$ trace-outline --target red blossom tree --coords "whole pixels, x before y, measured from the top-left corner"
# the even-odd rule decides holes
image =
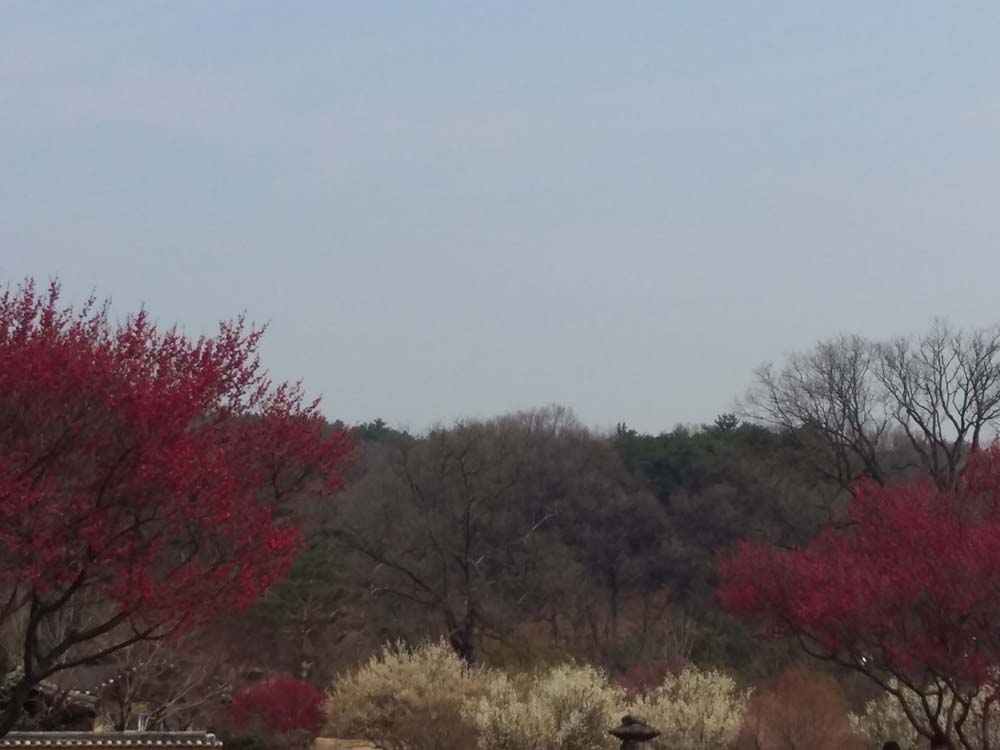
[[[251,732],[269,736],[282,735],[301,730],[312,733],[318,732],[325,720],[321,705],[325,697],[322,693],[306,683],[289,676],[275,678],[265,683],[247,689],[236,696],[230,709],[229,716],[230,724],[244,734]]]
[[[92,299],[77,311],[60,303],[58,284],[41,294],[30,281],[0,297],[0,625],[15,634],[17,681],[1,702],[0,736],[12,729],[33,686],[57,672],[101,659],[138,641],[165,637],[191,624],[248,604],[286,572],[300,546],[297,527],[279,507],[291,498],[327,495],[339,490],[352,450],[347,432],[324,424],[316,402],[306,402],[298,385],[272,384],[256,357],[262,331],[239,319],[221,324],[216,336],[191,340],[175,329],[160,330],[144,311],[113,324],[107,306]]]
[[[730,612],[761,625],[764,637],[796,637],[809,653],[863,673],[897,698],[912,725],[928,739],[941,734],[950,746],[990,750],[992,730],[1000,719],[1000,672],[1000,448],[995,446],[971,456],[966,470],[955,490],[937,489],[929,482],[883,487],[869,482],[856,487],[846,527],[824,531],[810,546],[789,551],[746,541],[720,559],[720,601]]]

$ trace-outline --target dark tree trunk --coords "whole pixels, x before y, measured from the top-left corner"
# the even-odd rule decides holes
[[[6,736],[10,732],[15,729],[26,703],[30,697],[32,689],[35,685],[35,681],[27,677],[22,677],[13,687],[0,715],[0,737]]]

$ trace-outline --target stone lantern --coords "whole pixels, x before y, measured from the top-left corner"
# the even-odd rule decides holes
[[[640,745],[653,739],[660,735],[660,731],[627,714],[622,720],[620,726],[609,731],[610,734],[621,741],[621,750],[640,750]]]

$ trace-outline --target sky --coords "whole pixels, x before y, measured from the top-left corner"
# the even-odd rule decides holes
[[[651,433],[714,419],[747,390],[753,368],[842,332],[878,337],[921,332],[938,316],[968,327],[1000,322],[1000,53],[1000,3],[990,2],[538,2],[45,2],[0,4],[0,283],[60,278],[67,301],[107,295],[121,317],[143,305],[160,321],[197,336],[240,312],[269,325],[262,360],[277,379],[301,379],[330,417],[352,422],[377,418],[410,429],[556,403],[572,407],[584,423],[606,429],[620,422]]]

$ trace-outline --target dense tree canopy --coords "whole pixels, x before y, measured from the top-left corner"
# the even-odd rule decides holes
[[[465,660],[475,660],[485,638],[494,645],[508,643],[522,625],[543,625],[550,641],[586,641],[590,650],[601,651],[615,635],[630,597],[650,597],[663,586],[652,574],[666,523],[659,505],[631,478],[607,443],[591,436],[568,411],[556,408],[515,414],[489,421],[466,421],[417,439],[402,434],[387,440],[382,436],[366,452],[368,473],[347,495],[332,530],[336,546],[355,560],[356,584],[412,623],[427,621],[431,633],[441,632]]]

